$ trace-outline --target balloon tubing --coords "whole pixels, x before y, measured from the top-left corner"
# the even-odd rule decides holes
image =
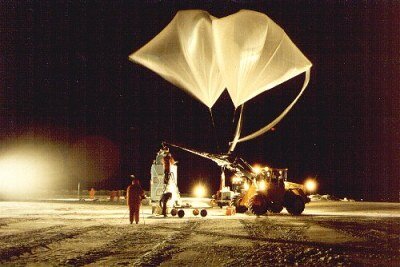
[[[259,136],[267,132],[283,119],[296,103],[299,99],[308,85],[310,78],[310,69],[308,69],[305,73],[305,78],[302,89],[301,90],[297,96],[287,108],[276,118],[271,122],[262,128],[255,132],[239,139],[239,137],[235,135],[235,139],[231,142],[231,147],[230,151],[234,149],[237,143],[244,142],[250,140]],[[238,127],[239,129],[239,124]]]
[[[215,125],[214,117],[213,116],[212,110],[213,109],[209,108],[209,111],[213,127],[214,137],[216,141],[217,146],[217,150],[220,151],[219,140],[217,132]]]
[[[236,129],[234,138],[232,142],[230,142],[230,147],[228,153],[229,153],[233,152],[235,148],[240,137],[243,121],[242,113],[243,113],[244,108],[244,104],[242,104],[241,107],[240,113],[237,126]]]

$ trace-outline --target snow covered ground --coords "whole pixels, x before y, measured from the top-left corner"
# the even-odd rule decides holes
[[[400,266],[400,204],[396,203],[343,202],[335,201],[321,201],[308,204],[303,215],[295,217],[288,215],[285,211],[281,214],[258,217],[246,214],[238,214],[226,217],[224,209],[217,208],[209,209],[207,218],[196,217],[187,210],[185,218],[171,217],[166,218],[152,215],[150,206],[144,206],[139,225],[129,225],[126,206],[101,203],[58,202],[0,202],[0,265],[72,265],[111,266],[120,265],[143,266],[227,266],[316,265],[320,266],[355,265],[372,265],[376,264],[396,266]]]

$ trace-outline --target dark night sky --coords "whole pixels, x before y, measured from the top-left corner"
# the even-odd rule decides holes
[[[238,144],[236,152],[250,163],[264,163],[276,167],[288,167],[291,180],[301,182],[309,175],[318,177],[322,193],[376,200],[387,198],[397,201],[399,197],[400,159],[400,2],[394,1],[160,1],[1,1],[0,28],[0,142],[2,150],[14,140],[29,136],[31,141],[44,140],[65,145],[65,160],[73,147],[90,147],[88,139],[95,143],[86,157],[97,155],[107,175],[99,182],[88,180],[86,185],[108,188],[124,188],[129,181],[127,175],[133,171],[148,188],[150,165],[163,139],[210,152],[225,152],[234,130],[232,122],[234,109],[226,91],[213,108],[215,123],[214,129],[207,108],[152,72],[128,60],[128,55],[145,44],[168,24],[179,9],[203,9],[218,17],[229,15],[241,9],[251,9],[265,13],[281,26],[305,55],[313,62],[311,81],[303,97],[275,130],[249,142]],[[288,104],[298,92],[304,79],[300,76],[249,101],[245,109],[244,133],[248,133],[266,124]],[[180,151],[172,151],[179,163],[179,176],[182,192],[188,191],[191,184],[201,178],[216,191],[219,169],[213,163]],[[78,178],[70,177],[71,184]]]

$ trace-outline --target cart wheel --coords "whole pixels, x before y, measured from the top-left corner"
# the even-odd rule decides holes
[[[172,216],[176,216],[177,214],[177,210],[174,208],[170,210],[172,211],[170,212]]]
[[[206,217],[207,215],[207,210],[203,209],[202,209],[200,213],[200,214],[202,217]]]
[[[194,209],[193,212],[194,217],[195,216],[199,215],[199,210],[198,209]]]
[[[182,209],[178,211],[178,214],[179,218],[185,217],[184,216],[185,214],[184,209],[183,211]]]

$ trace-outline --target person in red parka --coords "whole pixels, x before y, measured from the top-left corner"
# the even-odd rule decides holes
[[[130,214],[129,218],[132,225],[133,220],[134,218],[137,225],[139,221],[139,212],[140,210],[141,200],[145,198],[144,192],[141,186],[140,185],[139,180],[137,179],[132,175],[131,174],[132,179],[133,177],[132,184],[128,186],[127,191],[126,200],[127,198],[127,204],[129,208]]]
[[[164,183],[166,186],[169,182],[170,176],[170,171],[171,167],[170,166],[175,163],[175,162],[170,152],[167,150],[165,155],[163,159],[164,171]]]

